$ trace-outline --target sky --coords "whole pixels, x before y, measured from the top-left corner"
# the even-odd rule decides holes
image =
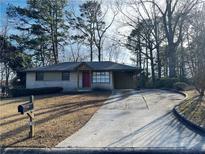
[[[26,0],[0,0],[0,31],[5,24],[7,19],[6,16],[6,9],[8,6],[9,5],[13,5],[23,7],[27,6],[26,5]],[[122,20],[121,15],[120,17],[119,13],[114,22],[110,28],[107,32],[107,37],[110,38],[114,36],[116,40],[117,39],[122,39],[118,34],[123,32],[125,33],[129,33],[129,31],[127,31],[127,29],[121,26],[123,24],[119,21]],[[119,62],[127,64],[132,64],[131,59],[130,61],[131,56],[130,51],[125,48],[121,47],[116,50],[119,50]],[[108,51],[113,42],[109,39],[106,39],[104,44],[104,53],[103,54],[105,58],[108,54]],[[78,8],[79,4],[81,4],[86,0],[70,0],[69,6],[75,9],[76,11]],[[111,20],[113,15],[112,12],[108,12],[107,17],[106,15],[105,21],[106,23],[110,23]],[[102,9],[105,8],[104,4],[112,4],[110,3],[115,1],[113,0],[104,0],[102,4]],[[15,33],[15,31],[12,27],[8,29],[10,33]],[[70,48],[66,47],[66,52],[69,52]],[[105,60],[107,60],[106,58]]]
[[[22,6],[22,7],[26,6],[26,1],[24,0],[0,0],[0,22],[1,20],[0,25],[1,27],[3,23],[4,25],[4,21],[6,14],[6,9],[10,3],[11,4],[17,6]]]

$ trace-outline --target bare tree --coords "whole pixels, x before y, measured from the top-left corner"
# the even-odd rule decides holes
[[[105,34],[107,31],[111,26],[112,25],[117,14],[117,12],[115,11],[111,11],[113,12],[113,16],[109,24],[103,24],[105,20],[105,18],[108,14],[108,9],[109,11],[108,5],[107,8],[101,16],[96,15],[98,14],[98,9],[96,9],[96,12],[94,18],[95,18],[96,26],[96,30],[94,34],[94,41],[96,48],[97,46],[98,54],[98,61],[101,61],[102,58],[101,57],[103,44],[105,37],[104,39]]]
[[[153,31],[150,31],[151,36],[150,38],[155,40],[149,40],[153,43],[156,54],[156,61],[157,66],[158,78],[161,78],[161,68],[162,70],[161,54],[166,55],[160,51],[161,45],[167,45],[166,50],[165,49],[168,62],[168,71],[169,77],[177,77],[176,71],[177,65],[177,50],[182,40],[183,34],[183,30],[184,24],[188,17],[188,16],[193,9],[198,6],[200,0],[187,0],[183,1],[175,0],[164,0],[163,2],[158,0],[131,0],[125,3],[127,6],[123,8],[118,5],[118,8],[122,14],[126,17],[127,21],[127,25],[128,25],[135,29],[137,24],[139,23],[139,20],[144,22],[146,27],[151,27]]]
[[[10,75],[12,72],[12,71],[8,65],[8,63],[3,61],[0,61],[0,65],[1,79],[1,87],[2,87],[4,83],[7,88],[9,85],[9,81]],[[8,35],[9,27],[8,23],[8,19],[7,16],[3,19],[6,19],[3,21],[5,21],[1,28],[0,35],[1,38],[2,36],[2,40],[0,40],[1,41],[0,46],[0,56],[2,57],[3,52],[4,48],[4,47],[6,44],[5,40],[3,39],[7,39]],[[5,79],[5,84],[4,82]]]
[[[201,96],[204,96],[205,86],[205,81],[204,83],[205,77],[205,33],[205,4],[199,9],[201,10],[196,10],[192,17],[190,24],[191,30],[189,31],[189,35],[187,39],[188,45],[188,46],[187,50],[189,51],[188,53],[187,60],[189,68],[193,81],[194,84],[197,90]]]
[[[94,1],[88,1],[79,6],[80,8],[80,16],[75,14],[73,10],[72,14],[67,14],[67,19],[73,29],[77,29],[79,32],[72,37],[76,39],[77,40],[83,40],[82,42],[90,47],[90,61],[93,61],[94,49],[95,46],[97,50],[98,61],[102,61],[102,49],[105,37],[105,34],[107,31],[111,26],[112,25],[117,14],[117,12],[113,12],[113,15],[111,19],[110,23],[105,23],[105,18],[108,14],[108,12],[112,10],[108,7],[104,10],[101,9],[102,2]]]
[[[159,4],[154,1],[145,0],[144,2],[148,2],[151,3],[156,6],[156,7],[159,11],[161,14],[164,27],[165,35],[167,40],[168,46],[169,69],[169,77],[176,77],[176,54],[177,48],[179,45],[181,41],[182,35],[182,31],[184,23],[188,15],[193,8],[198,4],[199,0],[187,0],[183,1],[175,0],[166,0],[165,3],[165,7],[164,11],[163,9]]]
[[[156,75],[155,70],[156,64],[157,66],[158,78],[161,78],[161,65],[160,46],[163,40],[164,40],[164,36],[162,30],[162,23],[161,18],[158,11],[155,9],[155,5],[149,5],[148,7],[144,1],[140,0],[137,0],[133,1],[128,1],[126,4],[129,9],[128,10],[124,9],[122,5],[118,5],[118,8],[120,12],[124,15],[127,20],[125,24],[133,28],[133,30],[128,38],[128,40],[132,39],[130,44],[133,51],[132,53],[136,54],[136,58],[137,66],[142,69],[142,65],[143,63],[143,68],[146,64],[147,75],[148,74],[149,66],[148,66],[150,63],[153,84],[155,81]],[[129,13],[131,8],[132,14]],[[137,38],[132,38],[135,37]]]
[[[107,53],[106,57],[107,57],[109,61],[113,61],[118,62],[120,57],[120,47],[119,43],[114,42],[106,48]]]
[[[82,43],[77,41],[73,42],[74,41],[69,41],[69,44],[68,45],[70,49],[70,55],[68,61],[75,62],[80,62],[85,60],[89,57],[85,54],[86,53],[82,51],[84,50]]]

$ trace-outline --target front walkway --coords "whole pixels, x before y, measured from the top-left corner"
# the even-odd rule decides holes
[[[91,119],[84,127],[74,134],[57,145],[56,147],[130,147],[149,148],[147,147],[155,148],[159,147],[164,148],[191,148],[205,150],[205,138],[195,133],[187,128],[176,119],[175,118],[171,111],[174,106],[180,102],[184,98],[182,95],[166,91],[158,90],[148,90],[138,91],[129,90],[125,91],[117,91],[111,96],[109,100],[105,102],[105,105],[100,108]]]

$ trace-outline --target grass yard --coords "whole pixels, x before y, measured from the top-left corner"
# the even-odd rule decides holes
[[[60,94],[50,95],[36,96],[34,104],[35,108],[35,137],[31,139],[28,138],[29,131],[28,120],[29,122],[27,115],[21,115],[17,111],[17,105],[21,104],[29,98],[23,97],[16,99],[3,100],[0,104],[0,132],[1,136],[0,141],[0,145],[3,147],[53,147],[60,142],[71,135],[83,126],[92,116],[108,97],[111,94],[108,92],[97,92],[93,93],[82,94],[70,95]]]
[[[203,98],[199,97],[197,92],[192,90],[187,92],[189,97],[188,98],[186,101],[181,104],[180,103],[179,109],[182,114],[189,120],[198,125],[205,128],[205,98]]]

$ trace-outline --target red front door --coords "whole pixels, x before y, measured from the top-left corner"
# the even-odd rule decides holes
[[[83,71],[82,77],[83,83],[83,88],[84,88],[88,87],[86,88],[91,87],[91,80],[90,76],[91,78],[90,73],[89,71]]]

